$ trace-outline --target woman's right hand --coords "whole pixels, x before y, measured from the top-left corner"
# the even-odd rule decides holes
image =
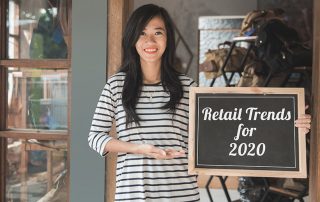
[[[135,153],[145,155],[156,159],[160,159],[165,160],[172,159],[185,156],[185,151],[181,149],[182,150],[168,149],[162,149],[149,144],[141,144],[137,146],[137,152]]]

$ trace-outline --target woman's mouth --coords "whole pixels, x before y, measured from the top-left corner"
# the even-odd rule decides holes
[[[144,49],[145,52],[150,54],[155,53],[156,53],[158,49],[156,48],[148,48]]]

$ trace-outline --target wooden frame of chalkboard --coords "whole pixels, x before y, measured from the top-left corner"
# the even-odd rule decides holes
[[[294,126],[294,122],[298,117],[299,114],[304,114],[305,108],[303,88],[260,88],[256,87],[252,88],[242,87],[190,87],[189,112],[189,151],[188,155],[189,161],[188,170],[190,174],[197,174],[229,176],[283,177],[284,178],[307,178],[306,157],[306,141],[302,131]]]

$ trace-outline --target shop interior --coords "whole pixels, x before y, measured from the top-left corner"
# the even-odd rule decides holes
[[[312,60],[313,38],[313,1],[297,1],[293,2],[271,1],[248,1],[244,4],[239,1],[232,3],[240,5],[230,7],[230,2],[226,1],[213,2],[209,1],[185,1],[163,2],[148,0],[136,0],[124,6],[126,10],[131,10],[147,3],[153,3],[165,7],[173,17],[176,26],[177,54],[177,68],[182,72],[195,79],[201,87],[279,87],[283,88],[290,87],[301,87],[305,89],[305,103],[310,106],[312,91]],[[265,178],[214,176],[199,175],[198,182],[201,189],[201,199],[207,201],[241,201],[246,199],[252,201],[309,201],[309,179],[277,178]],[[257,41],[262,39],[257,37],[258,33],[251,29],[253,25],[245,27],[243,23],[250,20],[254,14],[253,10],[261,10],[278,13],[283,16],[275,20],[283,21],[286,27],[290,27],[303,47],[303,58],[297,59],[302,63],[297,62],[288,69],[271,69],[275,65],[267,64],[268,60],[264,56]],[[310,136],[307,136],[307,151],[309,160],[310,144]],[[113,165],[108,164],[107,173],[111,175]],[[116,62],[110,60],[109,64],[112,72],[112,67],[116,67]],[[109,176],[107,184],[111,184],[113,179]],[[121,21],[125,23],[126,13]],[[265,19],[259,22],[264,23],[269,20]],[[113,12],[111,7],[108,12]],[[311,108],[306,112],[311,113]],[[111,157],[109,162],[115,159]],[[112,198],[112,194],[106,195]],[[110,185],[108,189],[111,194]],[[110,23],[109,27],[114,26]]]

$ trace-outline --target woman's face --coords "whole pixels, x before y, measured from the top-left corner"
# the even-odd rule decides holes
[[[163,21],[160,17],[155,17],[151,19],[142,32],[135,46],[138,53],[140,57],[141,64],[152,63],[160,63],[161,65],[161,59],[164,52],[166,48],[167,39],[167,35],[164,22]]]

